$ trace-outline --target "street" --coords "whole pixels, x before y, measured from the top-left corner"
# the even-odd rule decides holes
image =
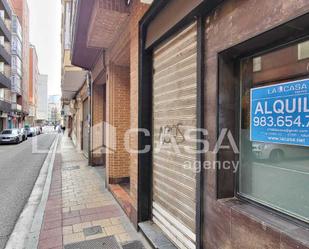
[[[50,134],[43,134],[33,138],[28,138],[28,140],[18,145],[0,145],[0,191],[0,218],[1,222],[0,229],[0,249],[4,248],[7,241],[12,230],[30,195],[34,185],[47,154],[47,152],[55,138],[56,134],[52,133]],[[37,148],[45,151],[42,153],[32,153],[32,143],[36,138],[38,142]]]

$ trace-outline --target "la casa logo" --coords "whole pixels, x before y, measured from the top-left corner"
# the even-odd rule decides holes
[[[308,87],[306,83],[297,83],[299,84],[290,85],[275,87],[271,89],[268,90],[268,94],[272,94],[283,93],[294,91],[303,91],[308,89]]]

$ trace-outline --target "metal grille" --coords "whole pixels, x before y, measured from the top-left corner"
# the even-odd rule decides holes
[[[79,242],[78,243],[70,244],[64,246],[65,249],[121,249],[121,248],[116,240],[114,236],[108,236],[110,237],[106,237],[92,240]]]
[[[123,249],[145,249],[145,248],[141,242],[139,241],[134,241],[123,245],[123,247],[122,245]]]
[[[94,227],[85,228],[84,227],[83,232],[85,236],[89,236],[98,234],[102,233],[102,227],[100,226],[92,226]]]

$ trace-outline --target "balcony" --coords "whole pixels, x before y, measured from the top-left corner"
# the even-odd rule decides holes
[[[12,18],[12,11],[7,1],[8,0],[0,0],[0,8],[5,10],[6,16],[9,20],[10,19]]]
[[[7,26],[5,22],[5,19],[4,21],[1,17],[0,20],[0,35],[3,35],[5,37],[6,41],[9,41],[10,43],[11,39],[11,32],[9,28]]]
[[[11,104],[8,102],[7,102],[0,98],[0,110],[8,113],[9,112],[11,111]]]
[[[12,77],[11,86],[12,86],[11,88],[12,92],[18,94],[16,95],[21,95],[22,91],[21,90],[21,80],[19,76],[15,75],[13,76]]]
[[[5,62],[5,64],[11,65],[11,55],[8,53],[7,48],[3,47],[5,46],[0,45],[0,60]]]
[[[12,110],[14,111],[21,112],[22,110],[22,106],[16,103],[12,103]]]
[[[0,72],[0,88],[6,88],[11,89],[11,81],[8,77],[4,75],[5,74]]]

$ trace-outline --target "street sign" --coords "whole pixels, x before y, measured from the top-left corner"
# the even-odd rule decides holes
[[[305,146],[309,146],[309,79],[301,80],[268,86],[255,88],[251,89],[251,103],[250,112],[251,116],[250,125],[250,137],[251,141],[294,145]]]

